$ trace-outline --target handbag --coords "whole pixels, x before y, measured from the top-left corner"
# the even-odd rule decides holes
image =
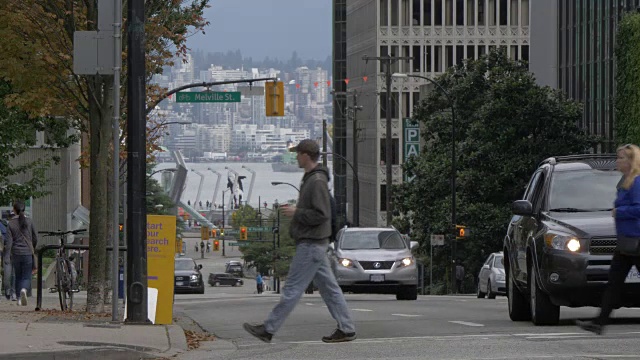
[[[625,255],[636,256],[640,256],[640,237],[630,237],[619,234],[616,248],[618,252]]]
[[[32,255],[32,270],[37,270],[37,264],[36,260],[37,260],[33,246],[32,242],[28,240],[22,231],[22,229],[20,229],[20,233],[22,237],[22,239],[26,242],[28,246],[31,251]]]

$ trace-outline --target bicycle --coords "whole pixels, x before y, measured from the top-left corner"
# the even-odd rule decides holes
[[[75,284],[75,279],[73,275],[73,264],[69,259],[65,247],[65,235],[72,234],[74,235],[86,232],[86,229],[76,229],[78,230],[64,231],[39,231],[38,233],[46,236],[54,236],[59,237],[60,243],[60,247],[57,251],[55,262],[56,262],[55,269],[56,274],[55,283],[55,288],[50,289],[53,291],[57,291],[59,295],[60,305],[62,311],[72,311],[73,305],[73,293],[77,291]]]

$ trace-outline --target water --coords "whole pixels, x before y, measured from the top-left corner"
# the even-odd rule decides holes
[[[181,198],[183,202],[191,201],[193,206],[196,199],[201,176],[191,170],[191,168],[205,175],[200,198],[204,206],[207,200],[211,202],[213,197],[218,176],[207,169],[210,168],[222,174],[215,204],[222,204],[222,191],[227,189],[227,178],[229,171],[225,167],[233,170],[241,176],[247,176],[242,182],[244,190],[243,201],[247,200],[252,207],[258,207],[260,197],[262,207],[265,201],[270,208],[275,201],[283,203],[293,199],[297,199],[298,193],[294,188],[288,185],[271,185],[272,181],[287,182],[299,188],[303,172],[274,172],[270,163],[245,163],[234,162],[230,163],[187,163],[188,172],[186,186]],[[249,199],[247,199],[251,183],[252,173],[242,167],[242,164],[256,173],[254,186]],[[156,170],[176,167],[174,163],[161,163],[156,166]],[[153,177],[160,182],[161,174],[157,173]],[[227,203],[230,195],[228,190],[224,195]],[[327,167],[332,168],[331,161]]]

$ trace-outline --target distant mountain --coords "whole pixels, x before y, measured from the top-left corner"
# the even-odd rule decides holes
[[[330,56],[323,60],[303,60],[298,57],[297,52],[293,52],[291,58],[285,61],[275,58],[271,58],[267,57],[262,60],[255,60],[251,57],[245,58],[239,49],[235,51],[228,51],[227,53],[219,52],[210,53],[199,49],[194,49],[191,53],[194,63],[195,72],[207,70],[212,64],[226,68],[230,68],[235,69],[244,67],[244,69],[257,68],[263,69],[266,68],[273,68],[287,72],[291,72],[301,66],[306,66],[311,69],[320,67],[326,70],[331,74],[332,64],[332,57]]]

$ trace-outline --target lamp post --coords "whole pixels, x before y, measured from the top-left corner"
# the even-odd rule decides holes
[[[298,192],[300,191],[299,188],[292,184],[291,183],[283,182],[272,181],[271,184],[272,186],[283,185],[288,185],[292,187],[298,191]]]
[[[352,164],[343,156],[337,153],[329,152],[321,152],[320,154],[325,156],[330,155],[336,156],[347,163],[351,169],[354,176],[355,180],[354,184],[356,185],[353,191],[353,202],[354,206],[353,217],[354,226],[359,226],[359,179],[357,173],[354,168]]]
[[[226,191],[230,191],[229,189],[225,189],[222,193],[222,224],[221,228],[224,229],[225,227],[225,203],[224,196]],[[226,255],[225,251],[226,245],[225,247],[226,242],[224,237],[222,236],[221,235],[222,245],[222,255],[223,257]]]
[[[192,172],[194,172],[200,176],[200,181],[197,194],[194,205],[194,209],[199,204],[201,192],[202,189],[205,176],[200,172],[194,169],[191,169]]]
[[[252,191],[254,185],[256,173],[255,171],[249,168],[244,165],[242,165],[242,168],[248,171],[252,174],[252,176],[250,184],[249,191],[246,198],[246,203],[249,203],[251,197]],[[260,204],[258,204],[258,209],[260,206]]]
[[[456,213],[456,178],[457,174],[456,157],[456,137],[455,126],[456,122],[454,101],[451,96],[439,83],[434,80],[424,76],[411,74],[394,73],[392,76],[396,78],[405,78],[412,77],[426,80],[438,88],[447,98],[451,108],[452,118],[451,135],[452,139],[451,152],[451,198],[452,196],[451,205],[451,223],[452,223],[450,231],[453,237],[452,238],[452,289],[454,288],[455,280],[455,263],[456,243],[454,231],[457,222]]]

